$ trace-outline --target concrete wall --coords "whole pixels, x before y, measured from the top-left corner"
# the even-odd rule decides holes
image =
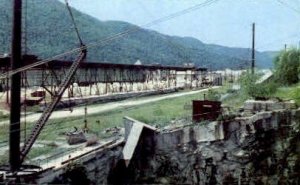
[[[206,142],[220,140],[224,139],[223,123],[215,122],[210,122],[208,123],[195,125],[187,126],[183,128],[179,128],[175,130],[167,131],[157,135],[156,141],[157,139],[156,147],[158,150],[162,149],[171,148],[175,148],[179,146],[187,145],[191,142],[195,142],[197,143],[202,142]]]
[[[75,159],[69,161],[69,164],[66,164],[58,168],[49,169],[40,175],[35,183],[40,184],[46,184],[54,182],[57,183],[65,183],[65,174],[68,169],[72,167],[73,164],[78,164],[84,167],[86,171],[87,177],[92,183],[99,184],[107,184],[107,180],[110,172],[115,167],[122,156],[122,151],[124,142],[118,142],[101,149],[93,152]]]

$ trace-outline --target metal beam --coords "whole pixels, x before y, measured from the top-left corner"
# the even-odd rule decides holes
[[[17,73],[11,76],[11,81],[10,112],[10,116],[9,149],[9,159],[10,167],[11,171],[15,172],[15,171],[19,170],[21,164],[20,159],[20,114],[21,108],[20,99],[21,83],[21,73]],[[12,37],[11,66],[12,70],[18,69],[18,68],[22,67],[21,50],[21,26],[22,20],[21,22],[22,12],[22,0],[13,0],[13,18]]]

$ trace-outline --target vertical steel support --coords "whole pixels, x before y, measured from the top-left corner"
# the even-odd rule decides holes
[[[10,104],[9,99],[9,81],[10,83],[9,78],[7,75],[6,82],[6,104]],[[10,70],[9,69],[8,65],[7,67],[6,65],[6,71]]]
[[[169,85],[167,85],[169,89],[171,86],[171,84],[170,80],[171,80],[170,76],[171,74],[170,69],[167,69],[167,84]]]
[[[105,94],[108,94],[108,88],[107,90],[108,86],[108,77],[107,70],[109,69],[105,68],[104,74],[105,88]]]
[[[10,100],[11,98],[10,114],[10,120],[9,143],[9,159],[10,167],[11,171],[15,172],[19,169],[21,164],[20,155],[20,113],[21,109],[20,100],[20,93],[21,89],[20,85],[21,79],[21,73],[16,73],[11,78],[11,93]],[[13,20],[12,37],[11,66],[12,70],[20,68],[22,66],[21,62],[21,26],[22,20],[21,22],[22,12],[22,0],[13,0]]]
[[[175,90],[177,87],[177,69],[175,72]]]
[[[191,81],[190,89],[194,88],[193,87],[193,81],[195,72],[192,68],[191,70],[191,75],[190,80],[191,78],[190,83]]]
[[[287,44],[285,44],[284,46],[284,50],[286,53],[287,49]]]
[[[188,71],[186,69],[185,71],[185,88],[187,88],[187,82],[188,78],[187,80],[188,76],[187,73],[188,75]]]
[[[92,84],[93,86],[92,77],[92,70],[94,69],[90,69],[88,70],[89,78],[89,83],[88,81],[89,87],[89,94],[91,97],[92,93]]]

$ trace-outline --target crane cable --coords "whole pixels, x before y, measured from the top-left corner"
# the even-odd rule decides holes
[[[75,21],[74,14],[73,16],[72,10],[68,2],[68,0],[65,0],[65,3],[71,18],[72,22],[74,26],[74,28],[76,32],[77,37],[80,43],[81,48],[83,46],[84,46],[82,39],[81,39],[79,31],[77,25]],[[71,100],[69,95],[69,109],[72,113],[73,109],[71,104]]]
[[[26,66],[19,68],[15,70],[7,71],[9,72],[0,75],[0,79],[3,79],[11,76],[17,73],[45,64],[59,58],[61,58],[67,55],[75,53],[79,51],[83,51],[87,49],[87,48],[91,48],[102,44],[106,44],[112,41],[127,35],[138,31],[143,29],[140,27],[149,27],[169,20],[182,15],[189,13],[198,9],[212,4],[220,0],[208,0],[204,2],[193,6],[188,8],[164,17],[157,19],[139,27],[138,26],[110,36],[101,40],[85,45],[54,56]]]
[[[79,31],[74,18],[72,11],[69,5],[68,0],[65,0],[66,6],[70,15],[70,16],[72,20],[72,22],[74,26],[77,36],[78,40],[79,38],[80,46],[83,46],[84,45],[80,36]]]

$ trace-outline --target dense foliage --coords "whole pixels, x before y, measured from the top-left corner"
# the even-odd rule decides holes
[[[246,96],[252,97],[256,99],[266,99],[271,98],[276,91],[278,87],[278,84],[273,81],[272,80],[267,82],[257,84],[256,82],[259,78],[259,74],[254,74],[254,75],[249,72],[247,72],[242,76],[240,80],[241,82],[242,93]]]
[[[74,17],[85,44],[98,42],[108,37],[129,29],[135,29],[139,30],[121,38],[101,44],[96,47],[88,48],[88,61],[122,63],[134,63],[138,59],[147,64],[156,63],[167,65],[181,65],[188,62],[194,63],[198,66],[215,69],[226,68],[239,68],[249,66],[250,49],[231,48],[214,45],[207,45],[194,38],[173,37],[161,34],[157,32],[144,29],[140,29],[136,26],[125,22],[115,21],[100,21],[92,17],[75,10],[73,10]],[[28,53],[37,55],[41,58],[53,56],[64,52],[79,46],[71,19],[64,4],[55,0],[27,0],[27,9],[22,12],[27,12],[26,36]],[[11,11],[11,0],[0,0],[0,53],[9,53],[10,49]],[[270,56],[266,53],[257,52],[257,65],[261,67],[270,67],[272,60]],[[63,59],[70,59],[69,56]]]
[[[293,50],[290,50],[282,52],[281,53],[275,60],[275,76],[276,80],[282,84],[287,85],[293,84],[298,82],[299,81],[300,73],[300,51],[295,49],[291,49]]]
[[[295,49],[290,49],[292,50],[283,51],[275,58],[274,63],[274,76],[265,82],[258,84],[256,82],[259,76],[257,74],[253,75],[248,71],[240,78],[242,94],[246,97],[252,97],[258,99],[267,99],[273,97],[288,97],[295,100],[298,103],[300,99],[300,94],[298,84],[300,76],[300,51]],[[287,87],[292,87],[295,86],[294,90]]]

